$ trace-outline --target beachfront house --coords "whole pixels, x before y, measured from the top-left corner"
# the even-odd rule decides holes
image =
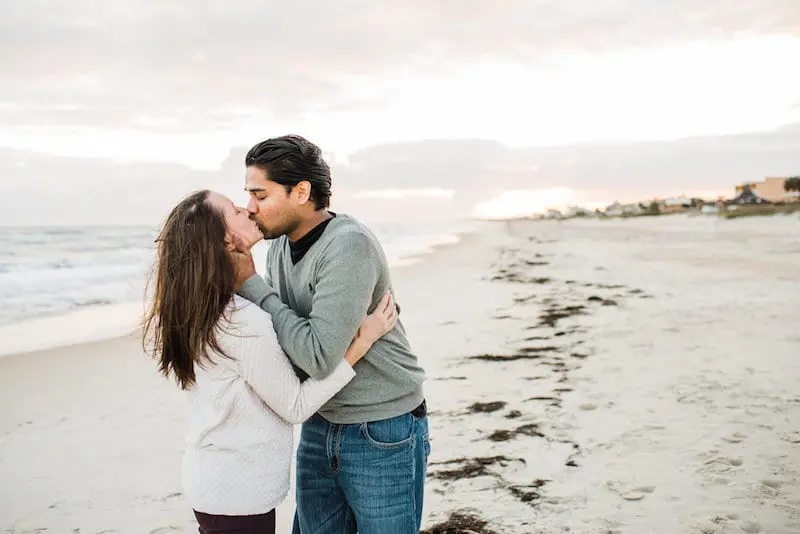
[[[728,206],[749,205],[760,204],[770,204],[771,202],[755,193],[749,186],[747,183],[742,186],[737,187],[737,195],[724,203]]]
[[[604,211],[605,215],[609,217],[616,217],[640,215],[646,210],[638,203],[622,204],[616,200],[614,203],[606,207]]]
[[[710,215],[719,213],[719,206],[715,204],[704,204],[701,208],[701,213],[704,214]]]
[[[591,216],[592,212],[585,208],[578,206],[570,206],[565,210],[564,217],[567,218],[580,217],[584,217]]]
[[[784,185],[788,177],[768,177],[761,181],[743,184],[736,187],[735,191],[737,196],[743,192],[747,187],[759,197],[770,202],[786,202],[796,200],[798,196],[786,191]]]
[[[683,196],[679,197],[668,198],[663,200],[660,207],[663,213],[672,213],[684,211],[692,207],[692,201],[688,198]]]
[[[783,194],[778,202],[800,202],[800,191],[788,191]]]
[[[623,213],[621,204],[618,202],[614,202],[608,206],[603,210],[606,216],[611,217],[617,217],[622,215]]]

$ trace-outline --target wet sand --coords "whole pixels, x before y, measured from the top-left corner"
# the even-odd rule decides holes
[[[434,417],[438,431],[431,469],[428,532],[536,532],[781,533],[800,532],[800,383],[800,332],[789,323],[800,317],[800,220],[787,218],[731,225],[726,220],[679,218],[621,221],[517,222],[504,225],[510,237],[496,242],[485,259],[488,271],[474,270],[472,284],[464,284],[462,305],[442,320],[443,336],[458,341],[448,353],[450,364],[429,389],[439,411]],[[491,311],[482,305],[483,323],[476,316],[469,332],[458,331],[462,309],[476,302],[495,304]]]

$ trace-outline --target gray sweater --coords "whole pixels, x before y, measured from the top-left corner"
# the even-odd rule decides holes
[[[348,215],[338,214],[330,222],[322,235],[296,265],[292,263],[288,240],[284,235],[272,243],[267,254],[265,279],[255,275],[246,281],[239,291],[242,296],[255,303],[270,314],[280,344],[302,377],[321,379],[333,372],[342,360],[364,316],[373,310],[391,285],[388,265],[380,243],[366,227]],[[389,418],[411,411],[422,402],[425,374],[409,344],[402,324],[399,320],[396,327],[376,342],[355,368],[356,377],[320,409],[319,413],[332,423],[352,424]]]

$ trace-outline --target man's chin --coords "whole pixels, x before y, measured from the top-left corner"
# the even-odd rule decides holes
[[[260,231],[264,240],[272,240],[277,238],[285,234],[282,232],[269,231],[260,226],[259,227]]]
[[[263,227],[262,225],[257,222],[256,221],[256,225],[258,229],[262,239],[266,240],[273,239],[270,237],[270,232]]]

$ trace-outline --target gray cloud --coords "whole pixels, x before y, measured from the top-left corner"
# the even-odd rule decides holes
[[[402,65],[419,75],[460,62],[492,56],[530,61],[542,60],[555,50],[608,49],[624,45],[645,45],[690,38],[724,36],[742,32],[800,34],[800,11],[795,0],[507,0],[501,3],[483,1],[363,0],[270,2],[201,0],[141,1],[126,7],[96,0],[29,1],[0,3],[0,64],[4,65],[0,102],[34,102],[51,106],[79,104],[86,107],[68,110],[0,108],[0,124],[134,124],[144,115],[176,118],[183,128],[237,121],[236,113],[224,111],[226,107],[253,107],[286,117],[315,105],[343,109],[359,107],[363,102],[350,100],[346,89],[354,76],[377,76]]]
[[[640,143],[597,143],[558,147],[514,149],[493,141],[429,141],[375,145],[352,154],[350,167],[334,166],[334,206],[345,205],[345,211],[357,208],[360,214],[382,214],[420,207],[419,200],[404,204],[393,201],[370,200],[353,203],[354,193],[387,188],[444,188],[456,191],[452,202],[433,201],[430,209],[438,215],[468,216],[477,203],[499,196],[505,190],[556,187],[605,191],[609,197],[638,195],[645,200],[659,190],[682,192],[719,189],[731,191],[735,185],[769,176],[796,175],[800,172],[800,123],[770,132]],[[0,197],[0,225],[59,224],[158,224],[177,200],[196,188],[209,188],[221,191],[240,203],[247,201],[243,190],[244,154],[248,147],[236,147],[218,171],[198,171],[177,164],[159,163],[119,164],[108,160],[46,156],[37,153],[0,148],[0,174],[3,178],[3,193]]]

